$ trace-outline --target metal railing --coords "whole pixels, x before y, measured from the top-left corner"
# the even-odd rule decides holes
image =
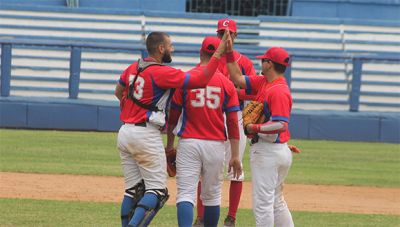
[[[143,45],[127,45],[123,44],[103,43],[68,42],[64,41],[44,40],[10,39],[0,39],[1,49],[1,97],[6,97],[10,96],[10,88],[12,60],[12,51],[13,45],[39,46],[60,47],[66,47],[70,49],[69,68],[69,81],[68,85],[69,97],[71,99],[78,99],[81,67],[81,52],[82,48],[93,48],[117,50],[127,50],[140,51],[143,58],[146,57],[147,53]],[[311,61],[317,59],[337,59],[351,61],[353,66],[351,87],[349,94],[349,111],[355,112],[359,110],[360,98],[360,93],[362,70],[363,63],[372,61],[377,62],[381,62],[400,63],[400,55],[385,55],[371,54],[367,55],[347,54],[314,54],[297,52],[299,53],[291,53],[292,61],[296,61],[296,58],[307,58]],[[198,53],[198,51],[191,51],[184,48],[176,48],[174,52],[189,53]],[[286,71],[285,76],[288,83],[290,86],[291,80],[291,68],[289,67]]]

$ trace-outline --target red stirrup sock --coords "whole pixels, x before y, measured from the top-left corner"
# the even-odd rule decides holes
[[[201,200],[200,196],[201,194],[201,183],[199,180],[197,191],[197,218],[199,219],[203,219],[204,215],[204,207]]]
[[[239,204],[242,191],[243,182],[241,181],[231,181],[230,183],[229,202],[229,207],[228,216],[232,217],[232,218],[236,219],[236,215]]]

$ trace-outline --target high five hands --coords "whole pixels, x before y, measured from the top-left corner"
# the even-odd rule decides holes
[[[214,55],[219,58],[224,54],[228,52],[232,52],[233,50],[233,42],[231,38],[230,33],[228,29],[225,29],[225,31],[220,44],[215,52],[215,54]]]

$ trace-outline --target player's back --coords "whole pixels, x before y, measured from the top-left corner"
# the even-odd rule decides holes
[[[195,89],[179,90],[177,95],[182,97],[181,101],[183,110],[178,128],[178,136],[185,138],[193,138],[211,140],[226,140],[224,116],[224,112],[228,112],[234,110],[238,111],[239,105],[236,97],[236,91],[231,81],[224,76],[221,72],[217,71],[207,85],[206,88],[200,89]],[[179,102],[174,98],[174,102]],[[192,70],[199,70],[196,68]]]
[[[148,67],[137,75],[137,62],[135,62],[126,69],[121,76],[120,80],[125,86],[125,94],[129,93],[129,86],[134,82],[135,86],[132,92],[134,97],[142,103],[151,106],[156,106],[160,109],[164,108],[169,95],[169,89],[182,85],[185,78],[185,73],[179,70],[163,65],[153,65]],[[121,114],[121,120],[126,123],[136,123],[148,121],[151,111],[143,108],[134,103],[129,97],[125,102]],[[147,58],[145,61],[149,61]]]

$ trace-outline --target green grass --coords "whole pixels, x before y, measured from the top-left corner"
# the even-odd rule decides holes
[[[36,200],[23,199],[0,199],[0,226],[120,226],[119,213],[119,204],[115,203],[105,203],[83,202]],[[300,227],[321,226],[360,226],[389,227],[400,226],[400,216],[380,215],[365,215],[353,214],[331,213],[307,212],[293,212],[293,218],[296,226]],[[151,225],[159,227],[177,226],[176,210],[176,206],[165,206],[156,216]],[[237,219],[237,226],[244,227],[255,226],[252,211],[248,209],[239,209]],[[220,223],[222,222],[228,210],[222,209],[220,217]]]
[[[117,133],[84,132],[46,131],[32,130],[0,130],[0,153],[1,157],[0,162],[0,171],[17,172],[49,173],[68,174],[99,175],[121,176],[120,158],[116,146]]]
[[[68,174],[122,176],[118,151],[116,147],[116,141],[117,133],[91,132],[42,131],[38,130],[18,130],[0,129],[0,171],[11,172],[51,173]],[[318,184],[353,185],[384,187],[400,187],[400,148],[399,144],[324,141],[308,140],[294,140],[290,142],[302,149],[303,153],[294,155],[292,168],[287,179],[287,183]],[[244,158],[244,169],[246,173],[246,180],[251,181],[249,162],[249,155],[247,151]]]
[[[394,144],[357,142],[316,141],[308,140],[293,140],[291,143],[299,146],[304,151],[299,155],[294,155],[293,164],[286,182],[291,183],[317,184],[350,185],[386,187],[400,187],[400,144]]]

